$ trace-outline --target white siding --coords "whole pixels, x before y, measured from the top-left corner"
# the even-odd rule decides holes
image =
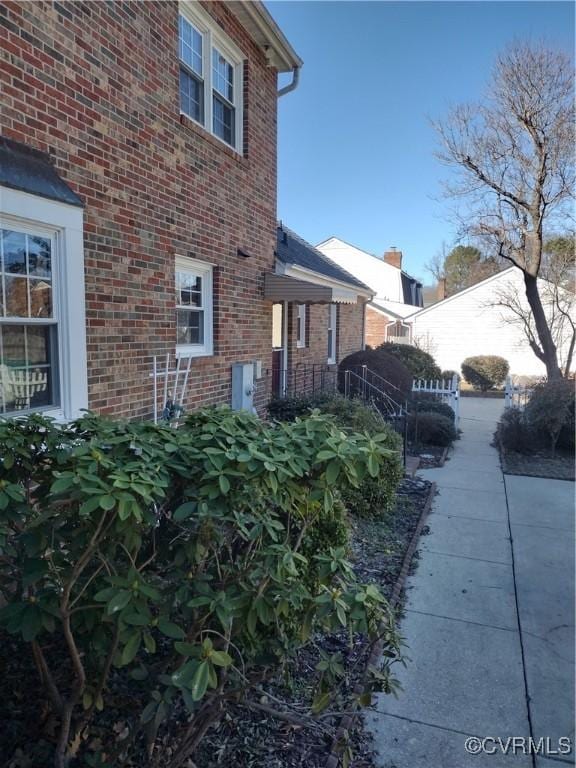
[[[331,238],[315,247],[321,252],[373,290],[377,298],[394,302],[403,302],[403,296],[401,280],[401,271],[380,259],[336,238]]]
[[[466,291],[430,307],[412,316],[414,340],[432,354],[442,369],[452,369],[459,372],[462,361],[468,356],[488,354],[503,356],[509,363],[511,373],[521,375],[545,375],[545,368],[532,351],[520,327],[505,322],[506,317],[511,317],[510,311],[493,305],[501,291],[510,285],[526,303],[522,273],[514,267],[497,276],[489,279]]]

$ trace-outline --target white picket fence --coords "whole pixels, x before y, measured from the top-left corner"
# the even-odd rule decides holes
[[[532,388],[522,385],[514,383],[512,377],[508,376],[506,380],[505,391],[505,408],[507,409],[513,407],[523,410],[530,398],[533,392]]]
[[[458,429],[459,422],[460,382],[458,376],[454,375],[452,379],[440,380],[413,380],[412,392],[428,395],[433,395],[442,402],[447,404],[453,409],[455,416],[455,425]]]

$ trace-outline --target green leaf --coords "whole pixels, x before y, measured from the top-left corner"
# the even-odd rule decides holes
[[[150,619],[146,616],[142,614],[133,612],[122,616],[122,620],[126,623],[130,625],[137,626],[146,626],[150,623]]]
[[[324,710],[329,704],[331,700],[331,695],[327,692],[318,694],[314,699],[311,708],[312,714],[318,714]]]
[[[194,675],[191,686],[190,691],[193,701],[199,701],[205,695],[208,685],[210,676],[209,665],[208,661],[202,661],[199,665]]]
[[[121,610],[127,606],[131,599],[132,595],[131,591],[127,590],[119,590],[115,595],[109,602],[107,608],[107,612],[109,616]]]
[[[222,493],[222,494],[226,494],[229,492],[231,485],[230,487],[230,482],[226,476],[221,474],[220,476],[219,474],[219,486]]]
[[[227,653],[223,651],[213,651],[210,655],[210,661],[216,666],[223,667],[227,667],[231,665],[233,660],[231,656]]]
[[[116,504],[116,499],[111,495],[107,494],[100,497],[99,502],[100,507],[104,510],[108,511],[114,508]]]
[[[131,635],[124,648],[121,655],[121,661],[122,665],[128,665],[135,657],[142,641],[141,633],[138,631]]]
[[[336,481],[340,472],[340,468],[339,464],[335,461],[331,461],[328,465],[326,472],[326,481],[328,485],[333,485]]]
[[[197,507],[197,502],[193,501],[189,501],[181,505],[174,511],[173,516],[174,521],[181,521],[189,517],[196,511]]]
[[[96,496],[93,496],[87,500],[83,503],[79,509],[79,516],[87,515],[91,513],[100,506],[100,497]]]
[[[170,638],[178,640],[182,640],[185,638],[185,634],[184,630],[177,625],[161,617],[158,622],[158,628],[162,634]]]
[[[152,654],[156,653],[156,642],[153,636],[148,632],[144,632],[143,637],[145,647],[148,652]]]

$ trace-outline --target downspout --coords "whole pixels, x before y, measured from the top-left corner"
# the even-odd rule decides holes
[[[295,66],[292,71],[293,76],[291,82],[277,91],[277,97],[279,98],[292,91],[296,89],[299,82],[300,70],[300,66]]]

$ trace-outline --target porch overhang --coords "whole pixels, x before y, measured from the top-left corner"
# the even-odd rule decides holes
[[[274,302],[288,301],[303,304],[328,304],[339,300],[334,297],[334,290],[328,286],[321,285],[287,276],[273,273],[264,273],[264,298]]]

